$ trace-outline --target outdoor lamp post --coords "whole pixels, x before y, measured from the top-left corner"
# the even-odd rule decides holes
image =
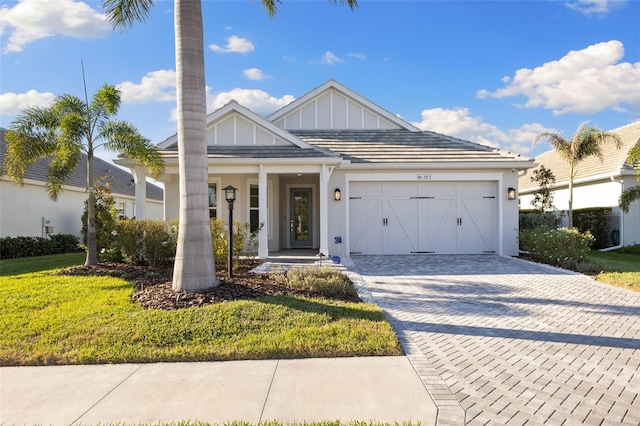
[[[229,235],[228,258],[228,276],[229,278],[233,276],[233,204],[236,198],[236,188],[230,185],[223,189],[225,194],[225,198],[228,203],[229,213],[229,220],[228,224],[229,228]]]

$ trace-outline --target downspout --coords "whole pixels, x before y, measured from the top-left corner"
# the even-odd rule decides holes
[[[612,251],[623,247],[624,243],[623,238],[624,240],[624,212],[620,211],[620,236],[619,245],[615,246],[598,250],[602,252]],[[616,181],[613,175],[610,178],[612,182],[617,182],[621,184],[621,194],[624,190],[624,180]]]

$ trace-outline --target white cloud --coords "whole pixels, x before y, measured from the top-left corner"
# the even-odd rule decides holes
[[[35,90],[29,90],[28,92],[19,94],[11,92],[0,94],[0,113],[8,115],[17,115],[25,109],[29,107],[47,107],[55,98],[55,94],[48,92],[42,93]]]
[[[519,154],[524,154],[532,150],[532,142],[539,133],[546,132],[555,132],[554,129],[547,128],[538,123],[525,124],[518,128],[503,131],[493,124],[485,123],[480,116],[472,117],[468,108],[455,108],[451,109],[435,108],[421,111],[422,122],[413,123],[419,129],[432,131],[493,147],[498,147]]]
[[[246,69],[243,71],[243,75],[250,80],[260,81],[264,79],[270,77],[263,73],[263,71],[257,68],[249,68],[251,69]]]
[[[110,28],[103,14],[91,8],[88,4],[71,0],[21,0],[12,7],[4,5],[0,8],[0,34],[10,33],[3,47],[3,53],[20,52],[28,44],[40,39],[56,35],[60,35],[78,38],[96,38],[105,37],[109,34]]]
[[[131,103],[140,104],[150,102],[162,102],[175,101],[176,97],[176,74],[174,70],[158,70],[147,73],[141,80],[139,84],[128,81],[118,84],[118,88],[122,91],[122,101],[125,103]]]
[[[541,107],[553,110],[554,116],[570,112],[591,114],[610,108],[619,111],[624,111],[623,104],[640,106],[640,62],[633,64],[628,62],[618,63],[624,54],[624,48],[621,42],[614,40],[592,45],[580,51],[571,51],[559,60],[546,63],[534,69],[525,68],[517,70],[514,76],[502,78],[506,86],[493,92],[482,89],[477,92],[477,98],[492,97],[498,98],[522,95],[528,98],[525,104],[517,106],[527,108]]]
[[[329,51],[325,52],[320,61],[320,63],[328,64],[329,65],[333,65],[337,63],[343,62],[343,59],[340,58],[336,56],[333,52]]]
[[[227,41],[227,45],[223,47],[216,44],[212,44],[209,46],[214,52],[223,53],[240,53],[245,54],[256,50],[252,42],[246,39],[233,35],[226,39]]]
[[[295,99],[292,95],[285,95],[280,98],[276,98],[261,90],[257,89],[250,89],[234,88],[232,90],[215,94],[208,94],[207,99],[207,108],[208,112],[212,112],[228,103],[230,100],[235,100],[240,104],[258,114],[265,116],[287,105]]]
[[[351,57],[357,58],[362,60],[366,60],[367,58],[367,56],[365,54],[361,53],[348,53],[347,55]]]
[[[566,3],[567,7],[573,10],[578,11],[586,15],[589,15],[595,13],[604,14],[610,12],[611,8],[615,7],[619,7],[623,6],[626,2],[626,0],[576,0],[574,1],[570,1]]]
[[[235,88],[229,91],[211,94],[209,85],[207,87],[207,113],[210,113],[222,107],[232,100],[236,100],[240,104],[245,107],[262,116],[266,116],[275,111],[287,105],[296,98],[291,95],[285,95],[280,98],[276,98],[261,90],[255,89],[249,89]],[[176,111],[174,107],[171,113],[171,120],[176,121]]]

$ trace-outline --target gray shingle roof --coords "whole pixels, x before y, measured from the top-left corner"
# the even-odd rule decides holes
[[[244,159],[255,158],[263,158],[267,159],[286,158],[290,159],[301,158],[329,158],[336,157],[339,155],[320,148],[304,149],[297,146],[278,145],[266,146],[252,146],[240,145],[236,146],[230,145],[209,145],[207,148],[209,158],[217,158],[221,159],[232,158]],[[177,152],[177,144],[173,144],[164,151],[173,151]]]
[[[392,130],[291,130],[290,132],[309,144],[338,153],[353,163],[430,163],[455,162],[459,163],[478,162],[507,162],[520,161],[524,163],[532,162],[529,158],[505,152],[501,150],[432,132],[424,131],[419,132],[400,129]]]
[[[94,156],[94,177],[97,178],[107,174],[112,178],[110,189],[114,195],[123,195],[135,197],[135,191],[132,174],[125,171],[116,166]],[[38,161],[28,167],[25,174],[24,178],[45,182],[48,168],[51,158],[45,158]],[[73,172],[67,181],[67,185],[82,188],[86,188],[86,178],[87,174],[86,155],[83,154],[78,166]],[[148,182],[146,184],[147,199],[163,201],[163,189]],[[6,149],[5,133],[6,129],[0,128],[0,164],[4,166],[4,160]]]

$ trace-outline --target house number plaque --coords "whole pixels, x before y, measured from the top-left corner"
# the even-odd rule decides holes
[[[417,180],[431,180],[431,174],[417,174]]]

